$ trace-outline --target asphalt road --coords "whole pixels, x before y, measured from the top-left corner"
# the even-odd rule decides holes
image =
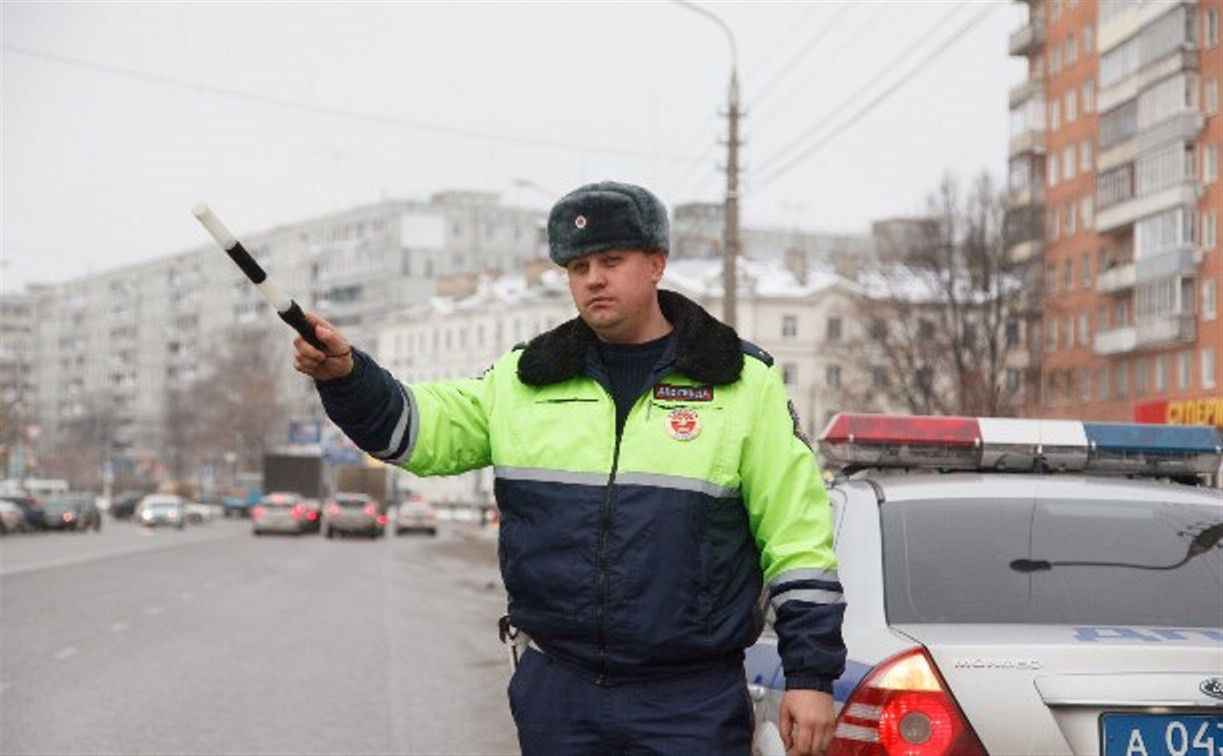
[[[0,538],[0,753],[207,753],[211,754],[386,753],[517,753],[517,746],[505,696],[508,670],[494,627],[506,601],[496,569],[495,540],[472,525],[443,524],[440,536],[390,536],[381,540],[251,536],[248,521],[218,521],[180,531],[146,529],[107,519],[100,534],[30,534]]]

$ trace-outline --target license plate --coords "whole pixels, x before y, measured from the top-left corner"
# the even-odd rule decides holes
[[[1107,714],[1102,716],[1102,756],[1223,756],[1223,715],[1131,715]]]

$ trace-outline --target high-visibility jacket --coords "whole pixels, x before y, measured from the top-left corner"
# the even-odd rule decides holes
[[[543,651],[605,680],[661,676],[718,664],[738,663],[762,630],[761,589],[768,584],[788,687],[829,690],[845,664],[840,628],[844,605],[833,552],[830,508],[814,456],[802,436],[781,380],[769,357],[693,303],[673,292],[659,291],[660,305],[675,334],[617,437],[615,404],[589,328],[577,317],[501,357],[482,377],[401,385],[364,353],[354,351],[356,366],[348,377],[318,384],[328,415],[365,451],[420,475],[451,475],[492,464],[501,519],[499,554],[512,624],[528,633]]]

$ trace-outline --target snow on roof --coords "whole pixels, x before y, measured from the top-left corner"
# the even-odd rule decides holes
[[[739,258],[736,265],[742,294],[774,298],[805,298],[833,287],[843,287],[855,292],[860,289],[856,283],[827,269],[809,266],[805,282],[800,282],[796,274],[779,261]],[[718,297],[723,294],[721,259],[677,259],[668,261],[662,284],[699,297]]]

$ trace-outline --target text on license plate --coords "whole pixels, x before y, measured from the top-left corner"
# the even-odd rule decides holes
[[[1102,756],[1223,756],[1223,715],[1132,715],[1106,714],[1101,717],[1102,727]]]

